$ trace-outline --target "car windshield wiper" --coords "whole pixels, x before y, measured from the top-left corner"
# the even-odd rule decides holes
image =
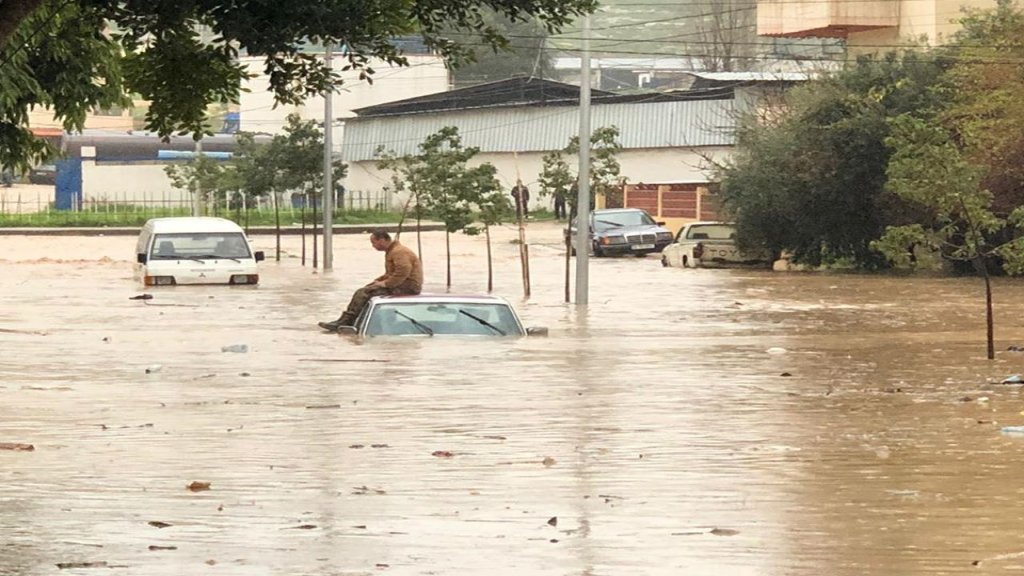
[[[471,313],[461,309],[458,312],[469,317],[481,324],[493,330],[499,334],[503,336],[508,335],[505,331],[491,323]]]
[[[598,219],[596,222],[609,225],[612,226],[618,227],[622,227],[624,225],[623,224],[616,222]]]
[[[241,263],[241,260],[233,257],[217,255],[204,255],[196,258],[211,259],[225,259],[232,260],[238,263]]]
[[[418,329],[423,333],[433,336],[435,332],[429,327],[419,321],[404,313],[399,310],[395,310],[395,314],[403,317],[408,320]]]

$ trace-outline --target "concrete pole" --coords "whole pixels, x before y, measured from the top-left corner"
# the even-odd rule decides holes
[[[333,89],[328,89],[324,94],[324,164],[323,203],[323,267],[324,271],[333,269],[333,212],[334,202],[332,154],[333,142],[333,113],[332,109],[333,99]],[[325,64],[328,68],[332,68],[332,44],[326,43]]]
[[[590,14],[583,17],[580,100],[579,156],[577,211],[576,258],[576,303],[579,307],[589,305],[589,249],[591,238],[589,226],[590,216],[590,148],[591,144],[590,109],[591,76],[590,63]]]

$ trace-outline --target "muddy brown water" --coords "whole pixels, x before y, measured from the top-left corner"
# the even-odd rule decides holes
[[[315,321],[334,318],[351,291],[380,272],[383,260],[363,236],[336,236],[335,271],[322,274],[300,264],[298,238],[286,238],[284,260],[265,262],[259,288],[188,287],[146,290],[131,279],[133,238],[0,237],[0,442],[32,444],[34,451],[0,450],[0,575],[57,574],[190,575],[519,574],[584,575],[1000,574],[1024,571],[1024,490],[1020,478],[1024,439],[1000,434],[1000,427],[1024,424],[1020,387],[998,384],[1008,375],[1024,371],[1024,354],[1006,350],[1023,343],[1024,283],[1003,279],[995,281],[997,359],[985,360],[982,286],[976,279],[904,278],[733,270],[664,270],[655,257],[593,260],[589,308],[563,304],[563,257],[557,225],[533,224],[529,229],[533,297],[523,299],[514,229],[495,230],[495,292],[513,301],[527,325],[548,325],[551,336],[508,341],[414,338],[358,343],[315,330]],[[487,288],[483,238],[453,237],[453,292],[478,292]],[[428,291],[444,291],[444,236],[433,232],[422,237]],[[274,238],[260,236],[256,247],[271,252]],[[248,346],[246,354],[221,351],[236,343]],[[187,490],[192,482],[209,482],[209,490]],[[150,301],[128,299],[145,291]]]

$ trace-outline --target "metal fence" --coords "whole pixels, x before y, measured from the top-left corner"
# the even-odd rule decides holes
[[[125,215],[154,217],[170,215],[185,215],[192,213],[192,200],[187,195],[179,193],[145,193],[119,194],[86,198],[74,203],[73,210],[58,210],[54,208],[54,188],[50,186],[15,186],[8,188],[0,188],[0,215],[51,216],[60,216],[67,219],[79,214],[97,218],[108,215],[113,219]],[[271,214],[275,212],[274,200],[270,197],[251,199],[241,193],[226,198],[210,199],[204,202],[203,210],[206,215],[227,215],[240,211],[261,214]],[[338,195],[335,211],[366,211],[387,212],[395,210],[395,195],[390,193],[375,191],[346,191]],[[311,213],[313,208],[313,198],[299,194],[287,194],[279,197],[281,215],[292,220]],[[320,212],[320,201],[316,199],[316,210]]]

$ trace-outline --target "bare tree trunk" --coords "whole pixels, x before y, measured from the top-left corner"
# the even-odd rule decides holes
[[[306,266],[306,236],[305,213],[305,200],[309,197],[304,195],[302,206],[300,210],[300,219],[301,241],[301,265]]]
[[[421,216],[418,209],[417,212],[417,223],[416,227],[417,245],[417,253],[419,257],[421,262],[421,267],[423,262],[422,250],[421,227]]]
[[[491,242],[489,226],[485,224],[485,232],[487,251],[488,277],[488,287],[487,289],[488,293],[493,292],[493,272],[492,259]]]
[[[277,193],[273,192],[275,216],[276,253],[276,261],[280,261],[281,257],[281,238],[280,215],[280,210],[279,208],[280,200]]]
[[[446,274],[447,282],[446,286],[449,293],[451,288],[452,283],[451,272],[451,263],[450,240],[450,232],[446,229]]]
[[[987,332],[987,357],[990,361],[995,358],[994,341],[994,323],[992,299],[992,293],[990,277],[983,261],[982,264],[986,294],[986,310]]]
[[[568,226],[565,235],[565,262],[564,285],[564,300],[566,303],[570,303],[570,280],[571,258],[571,241]]]
[[[313,199],[312,210],[312,266],[314,269],[318,268],[318,255],[317,232],[318,231],[316,194],[311,194]]]

